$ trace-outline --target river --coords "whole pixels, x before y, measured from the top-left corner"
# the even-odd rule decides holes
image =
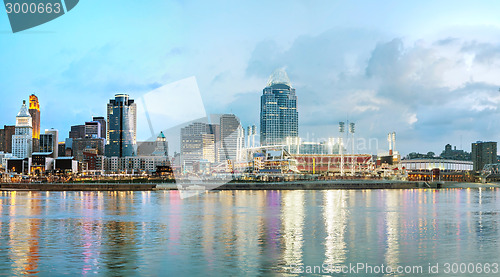
[[[121,192],[70,192],[0,191],[0,235],[0,275],[36,274],[42,276],[70,275],[173,276],[301,275],[310,272],[314,275],[340,275],[410,276],[434,272],[447,277],[450,270],[469,270],[468,275],[475,275],[478,270],[497,273],[500,254],[500,189],[479,189],[338,190],[308,191],[213,191],[182,199],[177,191]]]

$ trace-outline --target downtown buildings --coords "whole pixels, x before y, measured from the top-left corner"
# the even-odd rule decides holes
[[[263,90],[263,94],[261,98],[260,127],[260,141],[262,146],[283,144],[288,137],[294,138],[298,137],[298,124],[297,97],[286,72],[281,68],[272,74],[269,79],[267,85]]]
[[[32,145],[33,152],[37,152],[41,149],[39,149],[40,129],[40,110],[38,98],[35,94],[31,94],[29,97],[29,114],[31,115],[32,121],[32,141],[33,147]]]
[[[128,94],[116,94],[114,99],[110,100],[107,106],[107,128],[108,128],[106,136],[106,156],[111,157],[124,157],[136,155],[137,151],[136,137],[137,125],[137,116],[136,105],[133,99],[130,99]]]
[[[155,149],[146,155],[138,155],[136,138],[137,128],[137,113],[135,101],[126,94],[116,94],[114,99],[111,99],[107,105],[107,116],[105,121],[103,117],[93,117],[91,121],[87,122],[83,125],[78,125],[72,126],[69,136],[71,137],[66,140],[65,147],[70,150],[74,159],[78,161],[80,165],[80,171],[86,174],[127,173],[127,174],[148,173],[152,173],[156,171],[157,167],[169,165],[168,154],[168,145],[166,138],[162,132],[157,137],[154,145]]]
[[[206,173],[210,170],[212,165],[217,164],[225,166],[233,162],[241,160],[244,148],[245,138],[244,130],[241,125],[239,119],[233,114],[223,114],[218,117],[218,124],[214,123],[195,122],[181,129],[181,141],[180,166],[186,171],[201,171]]]
[[[12,137],[12,153],[15,157],[20,158],[27,158],[31,156],[33,148],[33,135],[32,118],[26,106],[26,101],[23,100],[23,104],[19,112],[16,117],[15,133]]]
[[[482,170],[486,164],[494,164],[498,163],[497,158],[497,142],[487,142],[477,141],[471,145],[472,150],[471,153],[471,159],[473,163],[473,170],[478,171]]]

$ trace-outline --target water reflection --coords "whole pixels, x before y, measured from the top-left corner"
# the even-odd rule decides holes
[[[302,264],[303,239],[304,209],[304,191],[288,191],[284,192],[281,204],[282,208],[282,212],[281,217],[282,223],[283,259],[286,268],[293,266]]]
[[[400,194],[398,191],[388,191],[385,197],[386,207],[386,229],[387,245],[385,257],[385,264],[392,268],[396,268],[399,264],[399,255],[400,257],[399,248],[400,221],[400,215],[399,211],[401,202],[399,198]]]
[[[324,264],[332,266],[340,266],[344,264],[346,257],[346,248],[345,235],[347,219],[347,190],[335,191],[333,190],[324,192],[324,211],[323,211],[326,234],[325,243],[325,257]]]
[[[93,274],[108,275],[217,275],[263,275],[287,273],[297,265],[314,266],[325,264],[340,266],[350,263],[386,264],[392,267],[450,261],[494,263],[500,249],[498,221],[500,189],[464,190],[448,190],[395,190],[361,191],[338,190],[324,191],[220,191],[182,199],[176,191],[140,192],[26,192],[0,191],[0,273],[4,275],[60,275],[64,274],[79,275]]]

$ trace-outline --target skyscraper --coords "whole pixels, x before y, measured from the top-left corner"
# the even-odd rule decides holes
[[[216,161],[215,135],[216,127],[217,125],[200,122],[195,122],[181,129],[181,162],[184,168],[192,168],[194,162],[198,162],[201,160],[206,160],[212,163]]]
[[[85,122],[85,138],[102,138],[101,131],[101,126],[100,122],[96,121],[91,121],[93,122]]]
[[[0,129],[0,151],[3,151],[7,153],[12,153],[12,137],[15,133],[15,125],[4,125],[4,129]]]
[[[244,131],[242,127],[238,118],[233,114],[225,114],[220,116],[220,138],[221,144],[219,150],[219,161],[234,160],[239,160],[241,152],[244,146]]]
[[[472,144],[471,160],[473,161],[473,170],[478,171],[483,169],[484,165],[497,163],[497,142],[486,142],[478,141]]]
[[[32,155],[32,142],[33,138],[32,129],[32,119],[30,114],[26,106],[26,101],[23,100],[23,104],[19,112],[16,117],[16,122],[15,133],[12,137],[12,153],[15,157],[20,158],[26,158]]]
[[[74,125],[70,127],[69,138],[72,139],[81,138],[85,138],[85,125]]]
[[[59,130],[51,128],[53,129],[47,129],[45,130],[45,134],[40,134],[40,152],[53,152],[52,157],[54,158],[58,158],[59,154],[58,143],[58,131]]]
[[[40,125],[40,111],[39,102],[37,96],[33,94],[29,96],[29,114],[31,115],[32,121],[33,133],[32,131],[33,145],[33,152],[38,152],[39,150]]]
[[[297,97],[288,77],[287,73],[283,69],[279,69],[272,74],[269,79],[267,85],[263,90],[263,94],[261,98],[260,129],[260,139],[261,145],[270,145],[283,144],[287,137],[298,137],[298,124]]]
[[[98,117],[94,116],[92,120],[92,121],[96,121],[100,123],[101,127],[101,136],[102,138],[106,138],[106,120],[104,117]]]
[[[111,99],[107,106],[107,129],[108,127],[106,138],[106,156],[111,157],[118,157],[135,156],[137,152],[136,135],[136,105],[133,99],[130,99],[128,94],[116,94],[115,99]]]

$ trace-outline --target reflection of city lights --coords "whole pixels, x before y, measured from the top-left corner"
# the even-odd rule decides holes
[[[323,211],[325,226],[325,230],[327,235],[325,241],[325,259],[324,263],[328,265],[342,265],[345,260],[346,248],[345,235],[347,219],[347,205],[346,201],[347,197],[345,190],[331,190],[324,192],[324,211]]]
[[[393,268],[397,268],[399,261],[399,233],[400,225],[399,212],[396,211],[400,206],[399,196],[399,192],[395,191],[387,191],[386,202],[386,215],[387,247],[385,259],[387,264]]]
[[[283,257],[287,266],[298,265],[302,263],[304,216],[304,191],[288,191],[283,193],[282,210],[283,233],[284,245],[284,252]]]

